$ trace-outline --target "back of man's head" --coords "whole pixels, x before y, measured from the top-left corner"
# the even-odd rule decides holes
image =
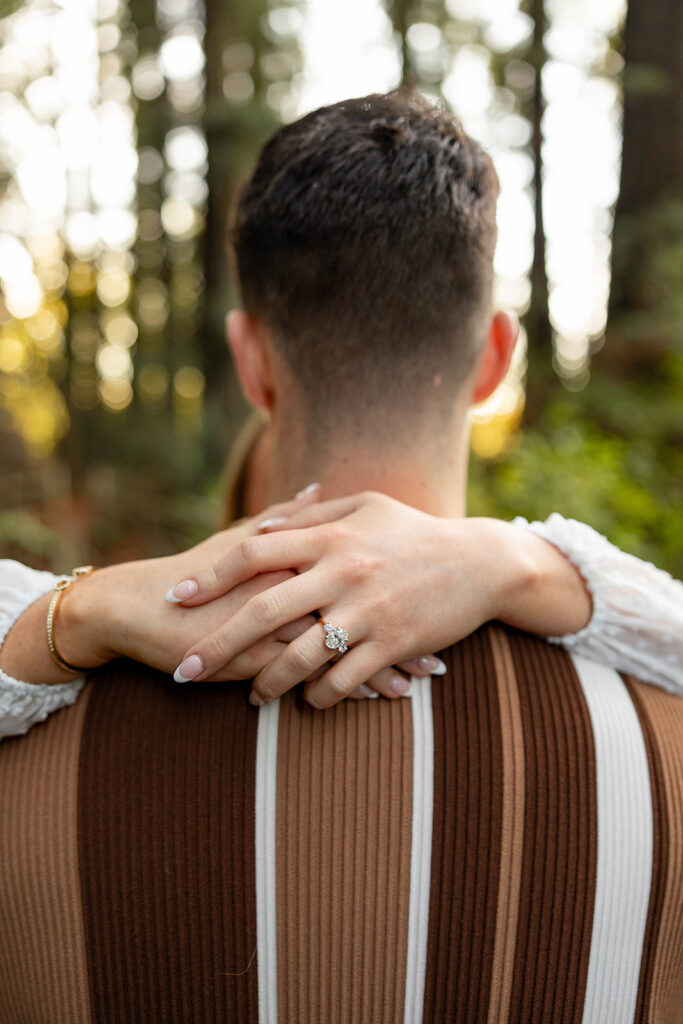
[[[450,114],[413,93],[401,90],[385,95],[373,95],[321,108],[276,132],[266,144],[239,201],[233,230],[237,267],[246,312],[263,320],[300,386],[309,415],[321,430],[331,415],[339,423],[370,403],[381,412],[421,410],[436,378],[444,396],[452,396],[472,370],[485,339],[491,312],[492,270],[496,234],[495,217],[498,181],[490,158]]]

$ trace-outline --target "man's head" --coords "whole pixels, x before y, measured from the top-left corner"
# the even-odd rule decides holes
[[[331,418],[338,424],[372,405],[380,418],[390,412],[420,413],[428,402],[447,402],[470,377],[485,344],[490,325],[497,179],[490,157],[465,132],[453,116],[413,93],[399,91],[385,95],[373,95],[324,107],[277,131],[265,146],[237,205],[234,227],[234,244],[245,311],[267,327],[277,350],[301,388],[304,409],[320,431]]]

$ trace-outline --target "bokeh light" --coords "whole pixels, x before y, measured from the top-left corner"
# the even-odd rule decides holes
[[[203,402],[203,388],[173,354],[193,343],[204,285],[199,244],[206,220],[208,155],[204,124],[207,65],[204,7],[199,0],[156,0],[154,26],[138,34],[119,0],[29,0],[0,25],[0,152],[7,183],[0,194],[0,368],[7,377],[0,400],[33,450],[53,447],[69,427],[68,405],[87,411],[99,405],[118,414],[138,397],[145,408],[167,403],[180,416]],[[409,13],[404,56],[382,0],[271,0],[259,22],[259,41],[245,33],[228,39],[219,55],[218,86],[227,109],[263,104],[285,121],[326,102],[398,85],[402,55],[409,59],[426,94],[445,100],[492,153],[501,182],[496,301],[523,316],[529,305],[534,222],[528,105],[536,75],[527,55],[533,23],[520,0],[447,0],[444,10],[426,6]],[[548,59],[541,78],[546,108],[543,123],[544,199],[550,320],[554,333],[554,368],[570,390],[583,387],[588,379],[591,351],[606,326],[612,210],[618,188],[620,95],[615,76],[622,62],[611,43],[624,17],[625,0],[546,0]],[[474,415],[473,445],[483,454],[495,453],[511,442],[523,408],[525,362],[522,342],[506,385]],[[34,389],[46,399],[41,414],[32,400],[18,416],[17,395]]]
[[[162,0],[157,4],[158,46],[139,50],[136,34],[125,7],[114,0],[29,0],[0,24],[0,152],[8,183],[0,194],[0,370],[5,376],[0,401],[31,451],[45,455],[70,428],[66,397],[76,410],[91,411],[99,405],[116,414],[132,404],[139,344],[157,346],[171,321],[177,343],[184,343],[196,324],[187,317],[198,303],[190,288],[204,286],[201,273],[172,276],[172,295],[163,279],[166,243],[191,245],[202,229],[206,198],[207,146],[199,121],[204,90],[203,9],[195,0]],[[156,145],[140,144],[136,104],[150,104],[166,96],[171,121]],[[139,391],[142,400],[168,392],[169,370],[151,371],[143,364],[146,375]],[[181,374],[179,399],[201,404],[203,389],[188,398]],[[190,263],[197,258],[196,247],[189,254]]]

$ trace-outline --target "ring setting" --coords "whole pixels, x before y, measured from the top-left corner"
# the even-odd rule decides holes
[[[340,627],[335,626],[330,623],[321,621],[325,634],[325,646],[331,650],[337,650],[339,654],[345,653],[348,649],[348,642],[349,636],[348,631]]]

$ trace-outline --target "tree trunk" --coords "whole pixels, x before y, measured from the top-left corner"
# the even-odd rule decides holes
[[[614,223],[609,325],[604,348],[598,361],[612,373],[631,376],[653,369],[671,343],[673,324],[666,324],[669,299],[662,290],[661,255],[670,245],[673,260],[680,242],[680,204],[683,186],[683,94],[679,85],[683,71],[683,7],[678,0],[629,0],[624,39],[624,101],[621,182]]]
[[[205,286],[202,325],[202,360],[207,382],[206,400],[210,408],[224,398],[228,388],[228,360],[225,344],[223,320],[227,305],[228,262],[227,237],[227,224],[234,188],[232,132],[230,122],[230,110],[223,94],[223,51],[234,30],[232,25],[234,4],[228,0],[205,0],[206,29],[204,42],[206,61],[206,82],[204,127],[208,151],[207,177],[208,191],[202,258]]]
[[[535,23],[528,60],[535,70],[534,87],[528,114],[532,127],[531,153],[534,169],[533,179],[534,199],[534,242],[531,275],[531,296],[530,307],[524,319],[528,338],[528,364],[525,421],[530,422],[538,418],[549,392],[556,383],[552,370],[552,333],[548,310],[549,292],[546,265],[546,244],[543,211],[543,192],[542,123],[545,110],[542,82],[543,69],[547,58],[544,40],[547,24],[544,0],[531,0],[528,10]]]
[[[620,192],[616,210],[617,222],[621,216],[640,212],[660,199],[680,192],[683,187],[683,92],[680,87],[683,70],[683,6],[679,0],[629,0],[625,29],[624,50],[625,62],[624,89],[623,141]]]
[[[224,458],[226,436],[235,435],[244,416],[244,406],[226,345],[224,315],[237,297],[232,277],[228,228],[237,189],[250,174],[258,149],[280,122],[266,103],[267,81],[262,71],[261,60],[265,50],[277,48],[278,42],[268,43],[263,34],[263,25],[268,9],[268,0],[252,0],[248,3],[237,3],[233,0],[205,0],[205,33],[206,80],[204,129],[208,148],[208,194],[203,249],[205,288],[202,328],[203,367],[207,381],[207,431],[206,448],[210,465],[218,465]],[[252,47],[253,57],[249,70],[253,83],[252,99],[243,105],[231,105],[226,99],[223,89],[226,73],[232,69],[224,65],[224,53],[229,43],[246,43]]]
[[[409,27],[408,12],[413,6],[412,0],[392,0],[387,5],[389,14],[399,39],[401,54],[401,86],[413,86],[415,82],[412,71],[407,39],[407,32]]]

